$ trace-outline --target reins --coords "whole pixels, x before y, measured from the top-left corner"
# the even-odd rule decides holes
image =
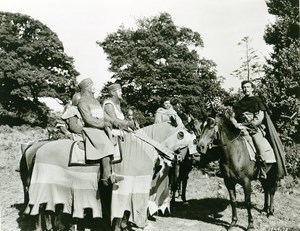
[[[228,145],[232,143],[236,140],[240,138],[242,133],[242,131],[240,131],[238,135],[234,138],[223,144],[213,144],[216,139],[216,141],[220,141],[221,140],[217,139],[218,135],[217,135],[219,132],[218,126],[216,125],[215,124],[213,137],[211,141],[208,145],[209,150],[210,149],[216,147],[223,147]],[[200,134],[196,136],[197,141],[198,140],[200,139],[202,134],[204,133],[202,132],[200,132]]]
[[[226,146],[231,143],[232,143],[236,140],[241,137],[241,132],[239,132],[238,136],[224,144],[221,144],[217,145],[213,144],[212,147],[221,147]],[[213,142],[215,140],[212,140],[212,144]]]

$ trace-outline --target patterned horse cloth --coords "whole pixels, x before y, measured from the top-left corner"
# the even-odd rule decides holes
[[[39,212],[40,205],[46,204],[44,209],[54,211],[57,205],[63,205],[63,212],[70,214],[74,217],[79,218],[83,218],[85,209],[90,207],[94,218],[98,217],[102,217],[102,213],[100,197],[98,186],[99,176],[99,166],[69,166],[70,156],[70,152],[74,141],[70,140],[59,140],[46,143],[37,149],[35,163],[32,174],[31,183],[29,190],[29,202],[26,210],[26,214],[37,215]],[[122,217],[125,211],[130,211],[130,221],[141,227],[145,227],[147,220],[147,210],[149,202],[149,195],[151,187],[151,195],[155,195],[154,198],[160,198],[160,200],[153,199],[154,203],[161,203],[159,201],[168,199],[168,185],[162,184],[158,181],[153,185],[152,179],[154,163],[158,157],[169,167],[173,155],[171,150],[162,144],[166,139],[180,130],[165,123],[148,126],[133,133],[124,134],[124,141],[121,148],[123,153],[122,162],[113,165],[113,172],[124,177],[124,180],[115,185],[112,194],[111,217]]]
[[[151,184],[150,196],[149,205],[149,213],[151,216],[160,210],[164,214],[167,210],[171,213],[170,206],[170,201],[169,178],[169,174],[170,164],[169,166],[165,160],[164,162],[160,156],[156,164],[161,166],[160,170],[155,176]],[[188,147],[189,151],[188,154],[192,155],[196,153],[196,146],[193,141],[197,138],[194,134],[190,134],[187,130],[183,129],[179,129],[162,141],[162,145],[168,148],[173,152],[184,147]],[[179,139],[179,133],[181,134]]]
[[[41,205],[45,204],[45,210],[55,211],[56,205],[63,205],[63,212],[65,213],[72,214],[73,217],[80,218],[84,218],[84,210],[88,208],[92,210],[93,217],[102,217],[102,212],[100,198],[98,189],[99,173],[99,166],[69,167],[69,155],[73,140],[57,140],[45,144],[37,150],[29,190],[29,202],[27,207],[25,213],[32,215],[37,215]]]
[[[158,157],[158,154],[165,162],[167,167],[170,165],[170,161],[173,157],[171,147],[166,147],[163,143],[166,139],[181,129],[172,127],[169,123],[159,123],[140,129],[135,133],[129,133],[124,136],[123,148],[123,158],[122,162],[114,165],[113,169],[116,174],[124,177],[124,180],[118,183],[118,187],[115,187],[112,193],[112,201],[111,218],[122,218],[125,211],[129,211],[130,215],[129,220],[139,227],[144,227],[147,222],[147,211],[149,204],[150,204],[157,209],[161,206],[167,206],[164,202],[168,203],[169,197],[168,181],[165,181],[168,170],[164,169],[163,171],[163,175],[160,180],[155,179],[152,182],[154,164]],[[149,201],[149,193],[150,195],[150,203]]]

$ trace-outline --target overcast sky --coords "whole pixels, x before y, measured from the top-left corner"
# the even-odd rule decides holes
[[[237,44],[243,37],[248,36],[252,39],[251,44],[262,56],[268,56],[272,48],[264,43],[263,36],[266,25],[274,21],[274,17],[268,13],[266,4],[264,0],[41,0],[0,0],[0,11],[24,13],[40,21],[56,33],[64,45],[66,53],[74,58],[76,70],[80,72],[78,81],[90,76],[94,81],[98,92],[110,78],[112,74],[108,72],[108,62],[102,48],[96,45],[96,41],[103,41],[108,34],[114,32],[122,25],[134,29],[136,19],[158,15],[162,12],[166,12],[171,15],[175,25],[187,27],[200,33],[204,42],[204,48],[199,51],[200,56],[213,60],[217,65],[218,75],[222,75],[227,79],[224,85],[225,90],[231,87],[238,88],[240,81],[230,77],[230,73],[241,65],[240,59],[243,55],[242,50]]]

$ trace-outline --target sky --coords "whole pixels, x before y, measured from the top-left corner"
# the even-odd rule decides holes
[[[109,63],[101,47],[97,46],[96,41],[103,41],[107,35],[114,32],[122,25],[126,28],[135,28],[137,19],[156,16],[163,12],[169,12],[176,26],[189,28],[200,33],[204,42],[204,47],[200,49],[198,53],[202,57],[213,60],[217,65],[218,75],[226,78],[223,87],[228,90],[230,88],[238,89],[241,81],[229,75],[242,64],[243,48],[237,45],[245,36],[249,36],[251,40],[250,46],[257,50],[260,57],[267,57],[273,48],[265,44],[263,37],[266,26],[274,21],[274,17],[268,13],[268,9],[264,0],[101,0],[0,0],[0,11],[26,14],[32,18],[40,21],[57,34],[59,39],[63,42],[66,54],[74,58],[74,64],[76,69],[80,74],[77,79],[79,81],[87,77],[92,78],[95,84],[96,92],[100,91],[104,84],[111,79],[112,73],[108,72]]]

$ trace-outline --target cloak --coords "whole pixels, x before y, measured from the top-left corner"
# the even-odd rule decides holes
[[[282,178],[287,175],[287,172],[285,164],[285,154],[284,147],[281,141],[274,125],[269,115],[267,106],[259,96],[253,96],[249,97],[245,97],[243,98],[233,106],[236,113],[237,117],[238,120],[241,115],[242,117],[242,113],[247,111],[250,112],[258,112],[259,110],[264,111],[264,119],[263,123],[266,127],[266,137],[273,149],[275,155],[277,166],[277,177],[278,179]]]

